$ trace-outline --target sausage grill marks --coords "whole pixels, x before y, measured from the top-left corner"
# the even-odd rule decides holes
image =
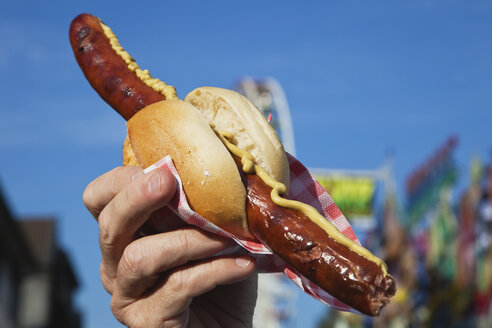
[[[81,14],[72,21],[69,35],[71,44],[77,61],[80,67],[90,84],[103,100],[105,101],[114,109],[126,120],[130,119],[136,112],[150,104],[166,99],[166,96],[157,92],[142,81],[135,73],[128,69],[128,64],[124,61],[120,55],[116,53],[111,44],[109,39],[104,32],[100,19],[94,16],[87,14]]]
[[[271,188],[267,186],[254,174],[248,174],[244,177],[247,187],[247,212],[249,227],[253,235],[270,248],[293,268],[299,272],[336,298],[363,313],[371,315],[378,315],[380,311],[389,301],[389,297],[395,293],[396,289],[394,280],[390,275],[384,274],[379,266],[345,247],[329,237],[326,233],[303,214],[298,211],[277,206],[272,201],[270,197]]]
[[[302,213],[296,210],[278,206],[273,202],[270,195],[271,189],[255,174],[247,174],[242,171],[240,160],[237,156],[233,155],[247,190],[247,212],[249,229],[255,237],[283,259],[293,268],[336,298],[362,313],[374,316],[387,304],[396,291],[395,280],[378,265],[334,240],[322,229]],[[150,76],[147,71],[141,71],[133,60],[108,33],[112,33],[98,18],[88,14],[81,14],[74,19],[70,27],[70,41],[77,61],[88,81],[98,94],[127,121],[139,110],[149,105],[165,99],[177,99],[176,93],[173,88]],[[119,54],[115,47],[121,50]]]

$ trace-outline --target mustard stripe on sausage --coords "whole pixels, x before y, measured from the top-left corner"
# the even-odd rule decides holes
[[[137,65],[136,61],[132,58],[128,52],[126,52],[120,44],[117,38],[110,28],[101,22],[100,23],[102,28],[111,45],[112,49],[124,60],[127,65],[129,70],[135,73],[138,78],[144,83],[155,91],[159,93],[164,95],[168,99],[178,99],[177,94],[175,88],[156,78],[154,78],[150,75],[148,70],[143,70]]]
[[[382,260],[374,255],[367,249],[351,240],[336,228],[333,224],[329,222],[313,207],[301,202],[287,199],[280,196],[280,194],[285,194],[287,186],[275,180],[262,168],[255,164],[254,158],[251,153],[241,149],[231,142],[233,135],[227,132],[214,130],[228,150],[235,155],[241,158],[242,168],[245,173],[256,173],[265,184],[272,188],[271,194],[271,198],[274,203],[279,206],[293,209],[301,212],[322,229],[332,238],[337,242],[343,245],[363,257],[379,266],[382,270],[383,274],[387,276],[387,266]]]

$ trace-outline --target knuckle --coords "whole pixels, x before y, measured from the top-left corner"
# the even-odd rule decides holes
[[[118,167],[111,170],[110,175],[110,181],[109,186],[110,184],[110,190],[112,194],[116,194],[116,183],[118,174],[117,173],[119,169],[119,167]]]
[[[119,265],[119,272],[125,275],[138,276],[142,274],[143,267],[144,261],[144,252],[140,246],[138,242],[133,242],[126,247],[121,258]]]
[[[130,178],[133,174],[134,168],[124,167],[125,166],[120,166],[115,168],[110,171],[110,189],[113,194],[117,194],[120,190],[123,185],[128,183],[130,182]]]
[[[190,293],[187,289],[189,283],[190,277],[188,270],[174,270],[169,276],[166,283],[169,290],[173,293],[177,295],[187,295]]]
[[[100,213],[98,221],[99,225],[99,239],[101,248],[106,249],[113,249],[116,244],[117,237],[111,228],[111,221],[109,216],[108,211],[104,210]]]
[[[110,308],[113,314],[117,320],[123,324],[128,327],[137,328],[143,328],[150,327],[150,323],[144,317],[143,311],[138,311],[134,308],[133,304],[123,300],[117,296],[112,296],[110,304]]]
[[[121,300],[117,296],[113,296],[112,298],[111,296],[110,307],[111,311],[117,320],[126,325],[129,325],[129,322],[127,322],[127,318],[126,311],[124,311],[124,309],[121,304]]]
[[[92,181],[85,189],[82,195],[82,199],[85,206],[89,210],[94,207],[94,199],[93,195],[94,181]]]

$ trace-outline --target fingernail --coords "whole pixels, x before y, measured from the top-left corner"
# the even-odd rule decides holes
[[[151,193],[158,193],[160,190],[160,183],[161,185],[160,179],[161,181],[159,172],[155,172],[151,177],[148,182],[148,191]]]
[[[242,268],[246,268],[251,262],[251,257],[247,255],[243,255],[243,256],[236,258],[235,261],[236,265]]]

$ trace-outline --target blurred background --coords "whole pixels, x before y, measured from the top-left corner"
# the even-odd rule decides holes
[[[97,225],[82,205],[81,194],[91,180],[121,163],[121,146],[126,133],[123,120],[106,105],[89,86],[76,63],[68,40],[68,27],[73,18],[84,11],[99,16],[115,32],[124,48],[154,76],[175,86],[181,99],[193,88],[206,85],[235,89],[246,95],[271,117],[287,148],[319,179],[348,218],[362,243],[385,259],[398,281],[399,291],[377,320],[335,311],[305,295],[279,275],[263,279],[255,326],[265,327],[492,327],[492,139],[492,4],[488,1],[421,0],[409,1],[256,1],[161,2],[97,1],[17,1],[3,2],[0,14],[0,216],[0,327],[120,327],[109,310],[110,297],[101,286],[99,275],[100,260]]]

